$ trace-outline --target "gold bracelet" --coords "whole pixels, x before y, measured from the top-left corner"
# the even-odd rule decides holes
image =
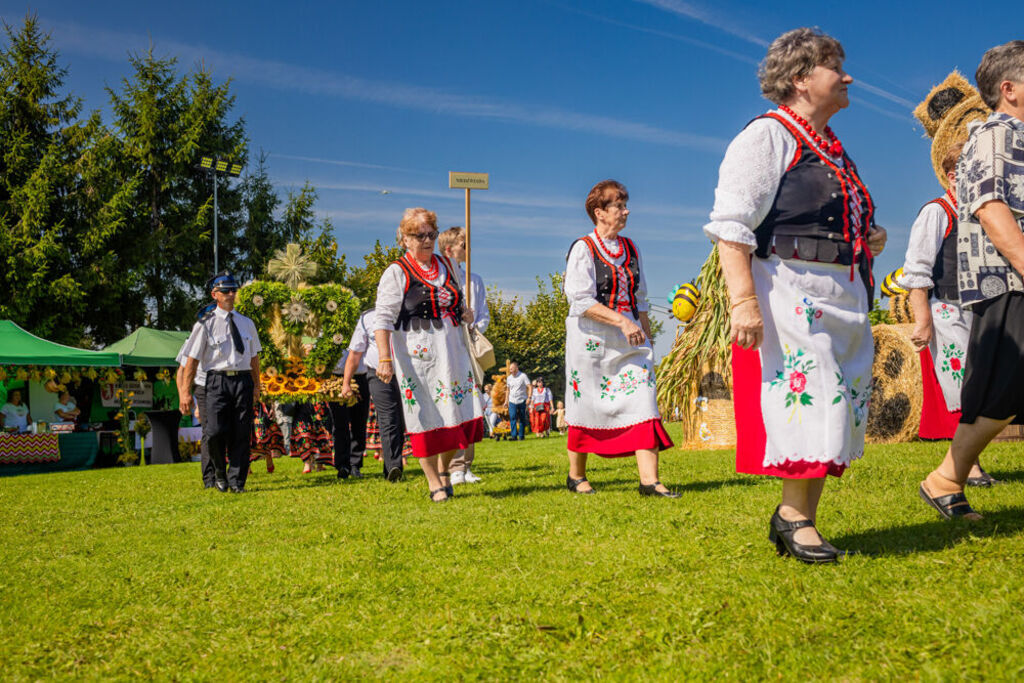
[[[378,362],[393,362],[392,359],[393,358],[382,358],[378,359]]]
[[[758,299],[756,294],[741,299],[735,302],[731,306],[731,310],[733,310],[740,305],[748,301],[754,300]]]

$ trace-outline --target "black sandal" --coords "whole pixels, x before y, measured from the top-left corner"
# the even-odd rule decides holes
[[[443,486],[449,498],[454,497],[454,490],[453,486],[450,482],[450,472],[444,471],[446,472],[439,472],[438,475],[439,477],[448,478],[449,480],[449,484]]]
[[[579,485],[583,483],[589,483],[586,477],[578,479],[572,479],[570,475],[567,474],[566,485],[569,491],[580,494],[596,494],[596,490],[592,487],[588,490],[578,490]]]
[[[642,496],[651,496],[677,499],[681,497],[680,493],[669,490],[663,491],[657,491],[657,486],[663,485],[661,481],[657,481],[653,484],[649,485],[639,484],[638,492]]]
[[[988,488],[996,484],[1003,483],[1000,481],[995,479],[988,473],[984,469],[979,467],[981,475],[977,477],[970,477],[965,481],[968,486]]]
[[[436,503],[440,503],[447,502],[450,498],[445,487],[442,487],[437,489],[431,490],[428,495],[432,502]],[[440,492],[446,493],[446,497],[441,499],[435,499],[434,495]]]
[[[957,493],[932,497],[927,493],[923,481],[919,488],[920,497],[940,514],[943,518],[948,520],[957,517],[967,517],[971,519],[981,519],[981,515],[972,509],[963,491]]]

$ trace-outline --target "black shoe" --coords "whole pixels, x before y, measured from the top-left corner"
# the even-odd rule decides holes
[[[592,487],[588,490],[578,490],[579,485],[585,482],[589,483],[586,477],[578,479],[574,479],[569,475],[567,475],[566,484],[569,491],[580,494],[595,494],[596,490]]]
[[[233,493],[245,493],[247,492],[244,486],[231,486],[229,490]]]
[[[668,490],[663,492],[657,490],[657,486],[661,484],[661,481],[657,481],[653,484],[649,485],[640,484],[638,489],[641,496],[647,496],[662,497],[676,499],[681,497],[680,493]]]
[[[204,489],[216,488],[215,487],[215,483],[211,482],[205,482],[204,485]]]
[[[395,467],[388,471],[385,476],[388,482],[395,483],[402,480],[403,476],[403,469],[400,467]]]
[[[803,562],[811,564],[836,562],[838,553],[832,546],[819,545],[805,545],[797,543],[793,540],[794,532],[800,528],[814,527],[813,520],[786,521],[780,516],[778,506],[770,521],[770,527],[769,540],[775,544],[777,552],[780,556],[789,555]]]
[[[454,490],[453,486],[450,482],[449,484],[443,486],[443,487],[449,498],[454,497]],[[450,472],[438,472],[439,477],[446,478],[450,480]]]
[[[982,487],[987,488],[997,484],[1001,484],[1001,481],[995,479],[983,469],[979,467],[981,475],[977,477],[969,477],[966,481],[966,485],[974,487]]]
[[[447,491],[446,487],[442,487],[437,489],[431,490],[428,495],[433,503],[442,503],[450,501],[451,495]],[[442,492],[446,493],[446,498],[436,499],[435,500],[434,495]]]
[[[340,467],[337,470],[337,479],[345,479],[350,476],[350,470],[346,468]]]
[[[350,473],[351,478],[356,479],[362,478],[363,476],[360,469],[358,468],[353,468]]]
[[[226,480],[219,479],[215,481],[215,485],[218,490],[222,492],[227,492],[229,488],[228,484]]]

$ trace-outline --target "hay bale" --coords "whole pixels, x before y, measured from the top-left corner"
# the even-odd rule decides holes
[[[736,447],[736,435],[734,409],[732,400],[724,398],[711,398],[704,396],[699,396],[696,401],[699,410],[697,434],[686,441],[682,446],[682,450],[729,449]]]
[[[923,392],[920,362],[918,353],[910,339],[913,324],[877,325],[872,328],[874,339],[874,359],[872,371],[874,387],[867,422],[867,443],[892,443],[912,441],[916,438],[920,423]]]

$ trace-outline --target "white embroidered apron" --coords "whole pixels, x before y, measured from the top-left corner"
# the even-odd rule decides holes
[[[657,405],[654,369],[654,353],[649,341],[638,348],[630,345],[619,328],[591,320],[583,316],[569,316],[566,320],[566,364],[565,419],[567,424],[575,427],[605,429],[633,426],[660,417]],[[630,311],[624,316],[640,325]]]
[[[768,259],[752,258],[752,273],[764,323],[764,340],[761,346],[761,405],[767,438],[764,466],[777,466],[789,461],[846,465],[862,456],[872,380],[873,342],[869,323],[867,293],[858,273],[851,282],[849,266],[782,259],[772,254]]]
[[[461,328],[444,319],[442,328],[435,328],[430,320],[413,319],[410,330],[394,330],[392,337],[392,354],[402,402],[407,432],[413,434],[428,432],[440,428],[456,426],[483,416],[480,385],[475,380],[470,358]]]
[[[973,316],[971,312],[963,309],[958,303],[932,297],[930,301],[934,335],[929,347],[937,377],[948,411],[957,411],[961,409],[961,391],[964,375],[966,353]]]

